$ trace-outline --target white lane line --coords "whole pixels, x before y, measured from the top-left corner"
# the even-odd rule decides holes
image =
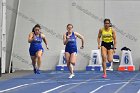
[[[121,82],[119,83],[112,83],[103,85],[90,92],[90,93],[94,93],[102,88],[106,86],[119,84],[128,83],[126,82]]]
[[[137,77],[139,73],[138,73],[129,80],[128,81],[128,82],[123,85],[114,92],[115,93],[117,93],[130,83],[131,81]]]
[[[139,89],[137,93],[140,93],[140,89]]]
[[[0,91],[0,93],[6,92],[12,90],[22,87],[29,86],[29,85],[33,85],[38,84],[43,82],[37,82],[37,83],[25,84],[14,87],[3,90]]]
[[[88,82],[80,82],[76,83],[72,83],[61,85],[57,87],[51,89],[43,92],[41,93],[48,93],[56,90],[63,87],[70,85],[77,85],[86,83]],[[104,81],[96,81],[97,82],[106,82]],[[94,82],[89,82],[91,83],[95,83],[95,81]]]
[[[71,90],[72,89],[77,87],[83,84],[82,82],[82,84],[78,84],[68,88],[63,90],[64,91],[60,91],[59,93],[63,93]],[[96,78],[95,79],[99,77],[101,75],[97,75],[96,77],[92,78],[90,78],[90,79],[83,81],[87,83],[93,81],[91,80],[95,80],[93,79]]]
[[[43,92],[41,93],[48,93],[58,89],[62,87],[75,84],[80,84],[85,83],[87,82],[82,82],[78,83],[73,83],[61,85],[57,87],[51,89]]]
[[[72,83],[61,85],[57,87],[51,89],[43,92],[41,93],[48,93],[56,90],[63,87],[70,85],[77,85],[85,83],[88,83],[86,82],[79,82],[77,83]],[[94,81],[92,82],[89,83],[102,82],[106,82],[104,81]]]
[[[62,87],[67,86],[71,84],[75,84],[75,86],[73,86],[67,89],[60,92],[61,93],[62,93],[76,87],[84,83],[88,83],[90,81],[94,79],[87,79],[89,80],[85,80],[82,82],[76,83],[72,83],[58,86],[58,87],[53,88],[44,92],[41,93],[46,93],[54,91]],[[96,82],[100,82],[98,81],[94,81],[94,83]],[[96,78],[100,76],[99,74]]]
[[[21,85],[20,85],[10,88],[2,90],[0,90],[0,93],[1,93],[13,90],[19,88],[31,85],[34,85],[42,83],[47,83],[45,82],[53,79],[56,79],[54,78],[56,77],[53,77],[39,82],[33,83],[29,83]],[[55,78],[57,78],[65,76],[63,75],[61,76]]]

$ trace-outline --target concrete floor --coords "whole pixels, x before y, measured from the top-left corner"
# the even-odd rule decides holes
[[[23,70],[25,71],[16,71],[12,73],[8,73],[2,74],[1,78],[0,76],[0,81],[8,80],[14,78],[20,77],[33,74],[33,71],[27,71]]]

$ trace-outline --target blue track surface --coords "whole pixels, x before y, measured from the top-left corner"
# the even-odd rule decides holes
[[[39,75],[32,74],[32,75],[27,76],[19,78],[16,78],[5,81],[1,81],[0,84],[0,93],[140,93],[140,72],[119,72],[115,71],[111,72],[108,72],[108,78],[105,79],[101,78],[102,74],[102,72],[77,72],[75,73],[75,77],[71,79],[68,79],[69,73],[65,72],[58,72],[54,71],[56,72],[50,72],[42,73]]]

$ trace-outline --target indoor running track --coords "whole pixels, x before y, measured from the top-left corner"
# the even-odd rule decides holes
[[[88,72],[77,72],[75,73],[75,77],[71,79],[68,79],[69,73],[67,72],[62,72],[54,71],[52,72],[43,72],[40,74],[33,74],[31,75],[18,78],[14,78],[9,80],[4,81],[0,81],[0,93],[140,93],[140,72],[121,72],[113,71],[107,72],[108,74],[108,78],[105,79],[101,78],[102,74],[102,72],[92,72],[94,71]]]

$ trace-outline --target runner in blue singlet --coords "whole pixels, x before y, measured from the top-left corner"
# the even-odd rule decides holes
[[[34,26],[31,33],[29,34],[28,41],[30,44],[29,52],[31,57],[33,67],[35,75],[36,74],[40,74],[40,67],[42,59],[42,55],[44,50],[42,46],[42,40],[43,40],[48,50],[47,43],[47,41],[44,34],[40,32],[41,29],[40,24],[39,26],[38,24]],[[36,67],[36,63],[37,61],[37,65]]]
[[[83,36],[76,32],[73,32],[73,25],[72,24],[68,24],[67,27],[67,31],[63,36],[63,42],[65,46],[66,44],[65,49],[65,55],[67,64],[67,68],[68,67],[71,74],[70,74],[69,78],[71,78],[75,76],[73,70],[73,66],[75,65],[76,59],[77,48],[76,39],[77,37],[81,39],[82,45],[80,48],[83,49],[84,47],[84,40]]]

